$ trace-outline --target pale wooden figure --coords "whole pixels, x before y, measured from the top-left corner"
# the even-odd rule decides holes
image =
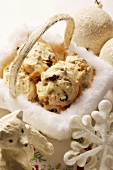
[[[32,169],[30,165],[30,160],[33,158],[34,152],[33,146],[41,150],[45,153],[51,155],[54,151],[53,145],[47,141],[47,140],[43,135],[39,133],[39,131],[32,127],[22,121],[23,113],[22,111],[18,110],[14,112],[5,116],[0,119],[0,163],[0,170],[30,170]]]

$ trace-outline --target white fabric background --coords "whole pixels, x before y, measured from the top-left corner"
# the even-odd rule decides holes
[[[24,22],[32,22],[38,25],[42,22],[44,21],[52,15],[54,14],[61,13],[67,13],[71,15],[72,16],[74,16],[75,11],[87,6],[93,6],[95,0],[0,0],[0,43],[3,43],[9,32],[14,29],[14,27],[23,23]],[[103,9],[110,14],[110,15],[113,19],[113,0],[101,0],[101,1],[103,5]]]

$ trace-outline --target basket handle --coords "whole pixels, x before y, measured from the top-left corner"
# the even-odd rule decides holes
[[[17,96],[16,91],[16,83],[19,70],[20,69],[23,62],[25,58],[34,45],[38,40],[46,31],[47,30],[53,25],[58,22],[64,20],[66,21],[66,26],[64,38],[63,47],[65,50],[69,47],[71,39],[72,39],[72,34],[73,36],[75,26],[73,18],[71,17],[67,14],[59,14],[52,17],[40,28],[32,33],[28,40],[24,45],[21,50],[20,49],[19,55],[17,55],[12,64],[10,72],[9,83],[9,92],[12,97],[16,97]]]

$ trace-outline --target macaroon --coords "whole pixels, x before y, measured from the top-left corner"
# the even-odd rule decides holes
[[[58,113],[66,108],[71,104],[72,104],[77,97],[79,93],[79,81],[74,76],[74,75],[73,71],[70,70],[65,62],[66,61],[59,61],[54,65],[49,68],[49,69],[42,73],[41,77],[41,81],[37,83],[36,87],[37,89],[37,93],[39,100],[39,102],[43,107],[52,112],[54,112]]]
[[[29,101],[35,101],[35,97],[37,96],[36,92],[36,88],[34,82],[29,80],[29,77],[25,72],[23,68],[21,68],[18,75],[17,82],[17,95],[24,94],[26,95]],[[10,64],[5,66],[3,70],[3,79],[5,83],[8,87],[9,84],[9,80],[10,74],[11,65],[13,63],[10,63]]]

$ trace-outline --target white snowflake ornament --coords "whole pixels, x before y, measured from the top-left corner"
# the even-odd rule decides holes
[[[112,105],[110,101],[106,100],[102,100],[99,104],[98,107],[98,111],[94,111],[91,113],[91,117],[90,115],[86,115],[81,118],[79,115],[73,116],[70,121],[70,128],[72,131],[72,135],[71,150],[65,153],[64,158],[64,162],[68,165],[74,165],[76,162],[79,167],[84,167],[84,170],[112,170],[113,168],[113,130],[112,126],[113,120],[113,112],[111,112],[112,108]]]

